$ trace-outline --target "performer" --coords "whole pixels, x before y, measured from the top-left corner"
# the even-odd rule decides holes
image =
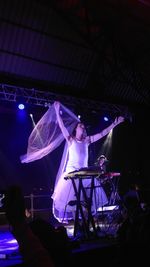
[[[101,176],[99,180],[100,184],[103,185],[103,189],[104,189],[107,196],[109,200],[108,205],[116,204],[116,200],[120,201],[120,198],[117,189],[118,191],[118,185],[120,174],[119,172],[108,172],[108,165],[107,165],[109,161],[106,157],[105,155],[100,155],[97,160],[97,166],[100,168],[101,172]]]
[[[65,168],[64,172],[61,176],[55,188],[54,192],[52,196],[54,203],[54,213],[58,219],[62,220],[66,218],[71,220],[76,207],[74,206],[69,206],[68,204],[70,200],[74,200],[76,199],[71,181],[66,181],[63,176],[67,173],[77,170],[84,167],[88,167],[88,146],[92,143],[97,141],[101,138],[109,133],[111,129],[112,129],[117,125],[124,120],[121,116],[113,123],[103,131],[95,135],[91,136],[87,136],[86,130],[84,124],[79,121],[76,126],[74,135],[70,135],[63,123],[63,121],[60,115],[60,105],[59,101],[54,103],[58,123],[63,134],[67,142],[68,146],[68,157]],[[99,205],[105,205],[108,201],[107,197],[102,187],[98,189],[101,191],[99,201]],[[83,183],[85,188],[89,186],[89,180],[84,178]],[[76,179],[76,184],[78,181]]]
[[[98,157],[96,165],[99,167],[102,173],[102,174],[106,173],[107,169],[106,171],[106,166],[108,162],[108,160],[105,155],[101,154],[103,155],[101,155]]]
[[[108,162],[108,161],[105,155],[101,154],[97,159],[95,165],[95,169],[99,171],[100,175],[95,180],[95,186],[93,192],[93,203],[92,208],[95,214],[95,216],[98,209],[98,208],[102,207],[107,204],[109,203],[107,189],[106,191],[104,184],[106,183],[104,182],[106,178],[105,179],[106,170],[106,166]],[[107,198],[107,202],[106,200]]]
[[[69,201],[75,200],[76,199],[71,181],[63,179],[67,173],[77,170],[81,168],[88,167],[88,146],[92,143],[97,141],[108,134],[113,128],[125,120],[121,115],[108,127],[100,132],[96,134],[91,136],[87,136],[86,130],[84,124],[68,109],[59,102],[57,100],[50,108],[50,109],[41,119],[38,123],[36,127],[31,134],[29,138],[28,146],[27,155],[21,157],[21,162],[25,163],[41,158],[49,153],[58,147],[62,142],[65,138],[66,141],[62,158],[60,166],[57,175],[55,183],[54,191],[52,195],[53,203],[53,213],[56,219],[60,222],[64,222],[67,220],[74,219],[75,206],[68,205]],[[103,190],[102,195],[103,202],[107,202],[107,198]],[[89,185],[89,180],[85,178],[83,182],[85,187]],[[75,131],[75,134],[72,132]]]

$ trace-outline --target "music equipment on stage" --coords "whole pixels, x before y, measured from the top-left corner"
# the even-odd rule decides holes
[[[67,174],[66,173],[65,179],[76,178],[80,178],[78,177],[85,178],[93,176],[99,176],[102,174],[98,171],[93,171],[86,169],[88,170],[81,170],[83,169],[80,170],[71,172]]]
[[[97,235],[97,231],[92,213],[91,206],[92,208],[92,198],[96,187],[100,187],[101,185],[102,184],[108,180],[110,180],[115,176],[120,176],[120,172],[111,172],[105,173],[98,167],[92,167],[82,168],[80,169],[69,173],[64,176],[64,179],[68,180],[69,178],[71,181],[73,186],[76,199],[75,201],[71,201],[67,204],[72,205],[76,205],[75,221],[74,226],[74,236],[75,238],[77,234],[77,230],[79,226],[79,213],[81,217],[81,218],[84,228],[84,233],[86,238],[88,238],[91,236],[90,227],[94,228],[93,229],[93,233],[96,237]],[[86,191],[87,187],[85,189],[83,182],[84,179],[89,179],[89,185],[88,189],[90,189],[90,192],[88,196]],[[82,204],[84,203],[86,204],[86,208],[87,218],[86,218],[84,213],[85,205]],[[95,179],[97,179],[100,181],[97,186],[97,184],[95,184]],[[77,184],[75,180],[79,180]],[[80,200],[82,196],[83,200]]]
[[[121,175],[119,172],[107,172],[109,173],[105,173],[99,176],[101,177],[97,178],[101,180],[99,181],[103,184],[107,182],[110,182],[113,177],[117,177]]]
[[[96,210],[99,212],[109,211],[118,210],[119,209],[119,205],[112,205],[108,206],[100,207]]]
[[[99,169],[101,168],[91,167],[87,168],[89,167],[85,168],[82,168],[78,170],[71,172],[65,175],[67,176],[63,177],[67,180],[68,179],[84,178],[88,179],[86,178],[91,178],[91,176],[98,178],[103,183],[111,179],[116,176],[120,176],[121,174],[118,172],[114,172],[102,173],[104,172]]]

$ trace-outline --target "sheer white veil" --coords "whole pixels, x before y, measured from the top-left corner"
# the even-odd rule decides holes
[[[28,141],[27,153],[24,155],[20,156],[21,163],[28,163],[42,158],[50,153],[58,147],[64,140],[64,136],[63,136],[57,121],[56,114],[54,106],[54,104],[52,104],[47,111],[38,122],[35,126],[30,135]],[[64,106],[65,105],[60,104],[60,113],[64,124],[70,134],[72,134],[73,131],[77,123],[80,121],[78,117],[70,110]],[[59,169],[57,175],[55,183],[55,186],[60,175],[63,171],[64,170],[67,157],[67,145],[65,145],[63,154]]]

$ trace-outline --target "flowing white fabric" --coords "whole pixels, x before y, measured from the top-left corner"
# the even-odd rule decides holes
[[[69,219],[73,219],[73,215],[77,206],[72,206],[68,205],[69,201],[76,200],[75,192],[74,191],[71,180],[65,180],[64,176],[68,173],[79,169],[88,166],[88,154],[89,138],[85,138],[86,141],[78,142],[74,139],[70,147],[66,141],[59,169],[56,178],[55,182],[54,191],[52,195],[53,203],[53,213],[55,218],[60,222],[64,222]],[[64,141],[64,137],[62,133],[58,124],[55,109],[53,104],[39,121],[31,133],[29,137],[28,142],[27,154],[20,157],[22,163],[28,163],[42,158],[53,151],[55,149]],[[60,112],[64,125],[67,129],[71,136],[76,125],[80,121],[76,115],[62,104],[60,104]],[[107,198],[105,193],[102,187],[95,193],[99,198],[98,204],[97,201],[93,201],[93,206],[101,206],[107,203]],[[84,179],[83,183],[84,187],[89,187],[89,179]],[[78,181],[76,180],[77,188],[78,186]]]
[[[73,214],[76,210],[76,206],[71,206],[67,204],[71,201],[77,200],[76,199],[76,198],[74,190],[71,179],[66,181],[64,178],[65,174],[66,175],[70,172],[78,170],[83,167],[87,167],[88,165],[88,149],[89,141],[88,143],[86,138],[85,141],[80,142],[75,139],[73,139],[71,144],[68,148],[68,156],[64,172],[60,176],[60,177],[56,186],[55,187],[54,192],[52,196],[53,200],[53,212],[56,218],[60,221],[64,222],[68,220],[73,218]],[[84,179],[83,183],[85,187],[89,185],[89,180],[85,179]],[[78,179],[75,180],[76,186],[78,189]]]
[[[55,187],[54,192],[52,196],[53,200],[53,213],[56,219],[60,222],[66,222],[69,220],[74,218],[74,216],[76,209],[76,205],[69,205],[70,200],[71,201],[75,201],[76,197],[71,179],[65,180],[64,178],[68,173],[79,170],[79,169],[88,167],[88,154],[89,138],[88,138],[83,141],[78,141],[75,139],[73,139],[71,144],[68,148],[68,157],[66,162],[66,166],[64,172],[61,174],[56,186]],[[92,204],[92,214],[96,213],[97,208],[102,206],[106,204],[108,201],[107,197],[102,187],[98,186],[98,182],[94,182],[97,183],[96,189],[94,189],[94,194]],[[91,179],[87,178],[89,179],[84,178],[82,181],[83,187],[85,188],[87,196],[88,196],[89,198],[90,194]],[[79,186],[79,179],[83,179],[81,178],[74,180],[77,189]],[[83,202],[85,201],[84,197],[81,191],[80,201]]]
[[[64,137],[57,122],[55,109],[53,105],[55,104],[51,105],[47,111],[35,126],[29,137],[28,142],[27,154],[24,155],[20,157],[22,163],[28,163],[42,158],[50,153],[60,145],[64,139]],[[76,125],[79,120],[77,116],[71,111],[67,108],[64,105],[60,104],[60,111],[62,118],[64,124],[70,134],[71,134]]]

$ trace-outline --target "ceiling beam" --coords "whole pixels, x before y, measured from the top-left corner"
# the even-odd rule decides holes
[[[130,120],[132,116],[131,117],[131,113],[128,108],[128,107],[116,104],[106,103],[94,100],[79,98],[68,95],[63,95],[55,93],[49,92],[47,92],[33,88],[31,88],[31,89],[13,85],[1,83],[0,86],[0,101],[6,101],[15,102],[20,101],[20,99],[26,103],[37,106],[41,106],[46,107],[52,105],[55,100],[59,100],[60,101],[65,105],[69,106],[71,108],[86,107],[86,109],[97,112],[102,111],[108,112],[112,114],[119,114],[126,117],[126,118]]]

